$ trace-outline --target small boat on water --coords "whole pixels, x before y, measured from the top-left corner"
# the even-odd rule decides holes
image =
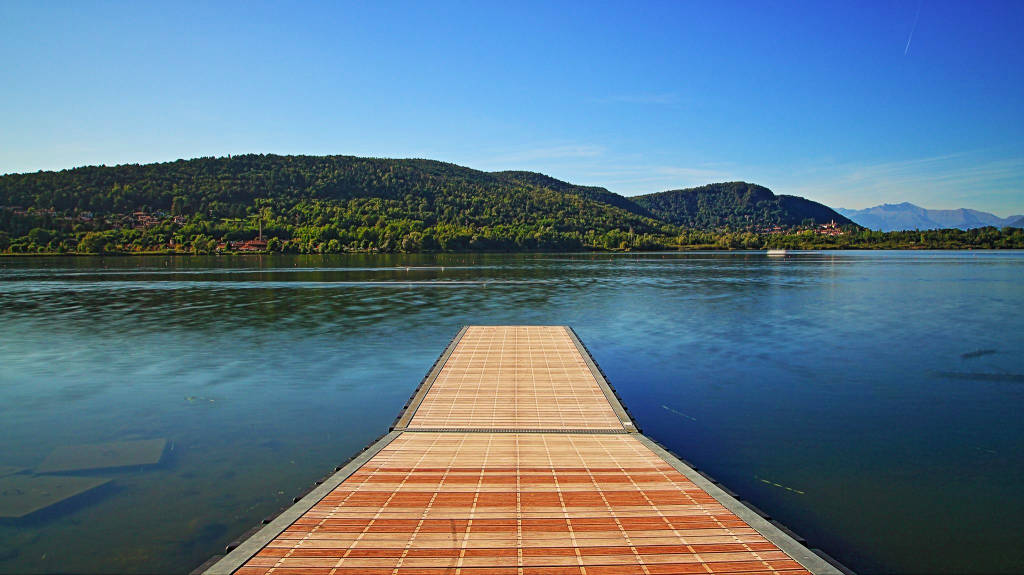
[[[767,249],[767,256],[786,256],[788,251],[784,249]]]

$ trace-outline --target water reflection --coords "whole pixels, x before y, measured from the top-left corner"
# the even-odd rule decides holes
[[[1024,558],[1012,536],[1023,506],[1024,426],[1018,416],[1024,388],[1018,382],[944,377],[944,373],[1024,373],[1022,354],[976,352],[1020,349],[1024,332],[1022,276],[1024,255],[1010,253],[810,253],[770,259],[761,254],[698,253],[177,258],[13,258],[0,261],[0,467],[35,468],[60,445],[166,437],[173,448],[158,468],[118,470],[111,475],[116,491],[40,522],[0,522],[2,572],[188,572],[265,516],[270,515],[385,429],[460,324],[538,323],[573,324],[648,433],[860,571],[1020,571]]]

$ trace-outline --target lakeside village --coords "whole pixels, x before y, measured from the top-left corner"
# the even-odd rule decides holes
[[[163,211],[136,211],[129,213],[114,213],[99,215],[89,211],[62,212],[54,209],[38,209],[15,206],[0,206],[0,212],[6,212],[16,217],[36,220],[40,229],[63,229],[69,232],[94,231],[115,231],[128,230],[149,231],[160,226],[170,226],[172,230],[189,224],[189,216],[173,215]],[[215,243],[215,252],[263,252],[275,246],[263,237],[263,220],[254,216],[258,221],[258,229],[247,228],[243,224],[244,220],[221,218],[222,223],[237,225],[240,231],[256,232],[256,237],[248,239],[224,239]],[[752,226],[740,231],[757,234],[780,235],[799,233],[809,233],[829,237],[838,237],[844,235],[844,231],[834,220],[824,224],[815,224],[809,221],[800,226],[785,228],[779,225],[767,226]],[[172,238],[167,239],[166,248],[173,251],[188,250],[192,247]],[[152,246],[151,249],[158,249],[164,246]]]
[[[136,230],[142,232],[151,231],[159,227],[164,227],[171,231],[179,229],[189,223],[189,217],[182,215],[172,215],[162,211],[136,211],[129,213],[114,213],[103,215],[98,215],[90,211],[63,212],[53,209],[36,209],[17,206],[0,206],[0,213],[5,212],[17,218],[33,220],[37,225],[34,230],[63,229],[70,232],[91,232]],[[268,241],[263,238],[261,220],[254,239],[234,240],[225,240],[216,243],[215,250],[219,252],[264,252],[268,250]],[[177,241],[172,237],[166,240],[166,249],[172,251],[190,251],[193,247],[182,240]],[[235,219],[222,219],[222,222],[240,224],[243,220]],[[151,246],[150,251],[158,251],[162,246]],[[61,251],[59,246],[53,246],[46,242],[47,246]],[[0,246],[1,251],[7,246]]]
[[[227,218],[142,209],[130,212],[101,214],[83,210],[65,211],[0,205],[0,253],[13,255],[70,254],[199,254],[284,253],[291,254],[560,251],[740,250],[791,249],[1024,249],[1024,229],[1013,227],[882,232],[830,222],[819,225],[808,219],[794,226],[758,223],[718,229],[681,228],[652,233],[629,230],[559,230],[557,224],[510,226],[481,226],[472,224],[428,223],[405,218],[385,219],[380,213],[336,222],[321,215],[318,219],[300,218],[300,214],[276,215],[269,210]]]

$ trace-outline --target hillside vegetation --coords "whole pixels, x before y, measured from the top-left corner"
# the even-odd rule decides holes
[[[1024,241],[1008,231],[985,231],[965,235],[893,236],[868,233],[825,206],[794,196],[778,196],[758,185],[736,182],[627,198],[600,187],[575,185],[533,172],[515,171],[489,173],[431,160],[402,160],[333,156],[248,155],[222,158],[203,158],[156,164],[84,167],[69,170],[0,176],[0,253],[80,253],[262,251],[333,253],[352,251],[500,251],[610,249],[918,247],[1020,247]],[[833,220],[843,228],[820,225]]]
[[[494,174],[509,181],[536,186],[581,197],[617,207],[629,212],[642,216],[651,217],[651,213],[637,204],[632,199],[620,195],[601,187],[591,186],[580,186],[561,181],[543,174],[525,171],[503,171]]]
[[[669,191],[632,197],[632,201],[659,219],[687,228],[710,229],[724,228],[765,230],[776,226],[790,227],[806,224],[823,224],[833,221],[840,226],[852,226],[853,222],[824,205],[795,196],[776,195],[765,187],[744,182],[729,182],[705,185],[701,187]]]
[[[341,156],[296,156],[250,155],[225,158],[207,158],[156,164],[90,168],[0,176],[0,205],[17,208],[0,215],[0,227],[14,238],[38,227],[61,234],[97,227],[96,231],[125,226],[121,220],[138,211],[179,217],[182,242],[201,234],[209,239],[250,240],[261,220],[266,234],[288,249],[308,251],[330,243],[330,250],[482,250],[607,248],[674,235],[675,227],[590,197],[585,193],[571,193],[508,174],[492,174],[436,161],[376,159]],[[139,245],[155,246],[173,241],[177,230],[155,225],[160,233],[140,233]]]

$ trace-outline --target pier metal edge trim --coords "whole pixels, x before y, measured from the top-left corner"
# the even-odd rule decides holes
[[[624,430],[631,433],[640,433],[640,430],[613,388],[606,378],[590,352],[571,326],[565,325],[563,327],[576,347],[598,384],[619,420]]]
[[[519,434],[548,434],[619,435],[631,433],[630,431],[622,429],[558,428],[503,428],[457,427],[431,428],[410,427],[401,429],[399,431],[414,433],[496,433]]]
[[[778,526],[759,514],[728,489],[718,485],[713,479],[698,471],[651,439],[644,435],[615,389],[609,381],[589,350],[572,327],[568,325],[564,327],[580,352],[614,410],[620,417],[626,432],[635,434],[641,442],[667,463],[700,487],[766,538],[815,575],[844,575],[854,573],[831,557],[824,557],[782,529],[787,529],[783,524]],[[633,424],[627,427],[626,422]]]
[[[470,327],[467,325],[462,327],[443,352],[402,411],[391,428],[393,430],[403,430],[407,427],[438,376],[459,343]]]
[[[814,575],[844,575],[848,570],[837,567],[788,534],[745,504],[642,433],[618,395],[572,327],[567,325],[562,326],[573,342],[623,426],[623,430],[552,430],[447,428],[443,429],[420,429],[407,427],[434,382],[470,326],[466,325],[456,335],[417,388],[388,433],[368,447],[343,467],[232,550],[204,571],[202,575],[229,575],[239,568],[395,439],[405,432],[483,432],[597,434],[632,434],[655,454],[690,480]]]
[[[636,434],[638,440],[663,460],[712,497],[813,574],[818,575],[843,575],[843,572],[783,531],[715,484],[643,434]]]
[[[203,575],[229,575],[237,570],[302,516],[401,434],[401,431],[392,431],[377,441],[293,505],[287,509],[205,571]]]

